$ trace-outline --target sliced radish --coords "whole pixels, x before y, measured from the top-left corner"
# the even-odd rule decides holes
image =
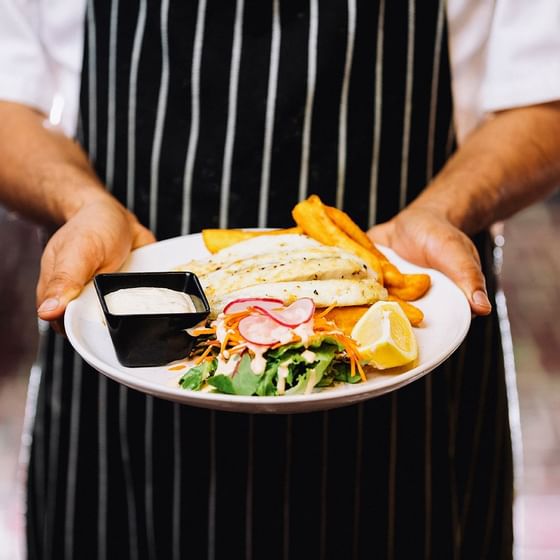
[[[283,301],[275,298],[240,298],[231,301],[225,306],[223,311],[225,314],[243,311],[250,307],[258,307],[264,310],[267,309],[274,309],[283,306]]]
[[[288,343],[292,338],[292,333],[290,328],[280,324],[270,317],[266,315],[250,315],[241,319],[238,326],[239,332],[244,339],[250,343],[265,346],[271,346],[279,342]]]
[[[260,310],[279,324],[289,327],[295,327],[310,320],[313,315],[315,308],[314,301],[310,298],[300,298],[287,307],[281,309],[269,307],[265,308],[258,304],[254,305],[254,307]]]

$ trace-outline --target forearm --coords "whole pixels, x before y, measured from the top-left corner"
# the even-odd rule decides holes
[[[109,196],[91,168],[86,156],[77,143],[62,134],[44,126],[44,116],[25,106],[14,103],[0,101],[0,202],[34,220],[53,225],[62,225],[85,204]]]
[[[500,113],[488,121],[471,135],[424,192],[410,206],[431,209],[444,216],[454,225],[468,234],[473,234],[487,227],[496,221],[507,218],[517,211],[543,197],[560,184],[560,102],[512,110]]]

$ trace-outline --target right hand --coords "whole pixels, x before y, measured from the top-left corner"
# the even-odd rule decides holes
[[[110,196],[104,196],[83,206],[52,236],[46,246],[42,256],[37,292],[38,315],[42,319],[53,322],[61,319],[68,303],[79,295],[84,286],[96,273],[116,271],[124,262],[132,250],[155,241],[153,234],[139,223],[136,217]]]
[[[373,227],[368,233],[374,242],[390,247],[404,258],[418,265],[437,269],[453,280],[466,296],[473,312],[477,315],[488,315],[491,311],[491,305],[487,295],[485,279],[482,272],[479,255],[470,238],[452,224],[440,213],[425,207],[418,203],[412,204],[387,222]]]

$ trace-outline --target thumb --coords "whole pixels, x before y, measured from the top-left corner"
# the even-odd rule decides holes
[[[149,244],[155,243],[156,239],[154,235],[151,231],[140,224],[136,222],[133,227],[133,235],[132,250]]]
[[[78,296],[86,283],[92,278],[99,265],[99,261],[84,252],[81,241],[77,240],[68,242],[57,252],[47,247],[41,263],[41,269],[37,289],[38,315],[41,319],[52,321],[62,317],[69,302]]]
[[[477,315],[486,315],[490,313],[492,308],[487,295],[485,278],[481,269],[479,256],[474,245],[463,238],[457,238],[447,243],[446,251],[433,251],[430,256],[430,266],[439,270],[455,282],[458,287],[463,291],[468,300],[472,310]]]
[[[374,226],[367,231],[367,234],[374,243],[390,247],[393,228],[392,222],[386,222]]]

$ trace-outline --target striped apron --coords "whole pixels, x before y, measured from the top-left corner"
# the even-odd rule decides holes
[[[398,391],[355,405],[330,411],[292,415],[255,415],[209,411],[156,399],[112,382],[83,363],[63,338],[51,335],[46,340],[28,481],[28,538],[30,559],[297,559],[302,558],[475,559],[512,557],[512,466],[503,363],[496,314],[475,320],[467,340],[445,364],[430,375]],[[454,147],[444,1],[386,0],[135,0],[92,0],[88,3],[81,101],[80,140],[108,189],[162,239],[212,227],[289,226],[293,204],[312,193],[350,213],[364,228],[387,219],[412,200],[442,166]],[[489,265],[493,253],[486,234],[476,241],[487,269],[491,299],[495,289]]]

